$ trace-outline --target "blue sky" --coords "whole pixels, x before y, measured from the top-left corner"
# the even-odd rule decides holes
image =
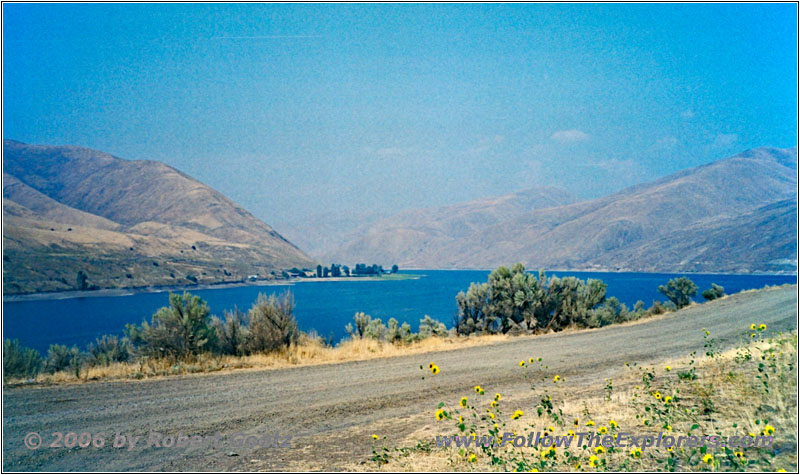
[[[161,160],[220,190],[279,230],[317,219],[451,203],[543,185],[562,187],[584,198],[594,197],[759,146],[793,147],[797,142],[796,5],[788,4],[681,5],[475,4],[285,4],[3,5],[3,136],[27,143],[85,145],[126,158]]]

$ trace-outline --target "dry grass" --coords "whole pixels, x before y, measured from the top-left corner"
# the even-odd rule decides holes
[[[451,448],[437,448],[434,442],[437,435],[469,434],[473,429],[478,436],[488,435],[493,423],[499,424],[499,434],[509,431],[526,436],[531,432],[549,432],[558,435],[588,431],[587,420],[595,421],[594,431],[605,425],[611,432],[609,421],[615,420],[621,431],[634,434],[651,434],[663,431],[674,436],[719,434],[725,436],[759,434],[765,429],[766,421],[775,428],[775,455],[764,449],[743,449],[743,459],[716,448],[714,462],[704,463],[700,453],[692,454],[689,448],[668,452],[664,449],[647,449],[641,458],[632,458],[628,449],[599,454],[605,466],[589,467],[589,457],[594,452],[575,447],[569,460],[560,448],[558,457],[538,468],[553,471],[645,471],[666,470],[665,459],[675,457],[675,469],[698,471],[738,470],[755,471],[797,470],[798,419],[797,414],[797,334],[793,333],[769,340],[748,343],[712,357],[703,357],[690,364],[691,358],[663,362],[648,368],[631,365],[613,384],[613,390],[607,390],[603,382],[583,389],[552,383],[553,375],[539,369],[525,368],[536,387],[531,394],[520,395],[504,394],[497,408],[492,409],[496,419],[489,419],[486,412],[494,392],[488,387],[484,396],[478,396],[467,387],[464,394],[475,407],[459,408],[457,401],[444,401],[451,420],[432,421],[407,437],[398,450],[390,449],[387,464],[371,463],[370,468],[389,471],[512,471],[520,468],[518,463],[522,461],[526,471],[542,460],[540,450],[533,448],[496,448],[489,452]],[[663,409],[664,403],[653,396],[656,391],[676,398],[669,413],[654,424],[654,411]],[[535,406],[549,395],[558,417],[536,414]],[[769,392],[764,389],[758,364],[765,364],[769,379]],[[693,367],[697,378],[693,380],[680,378],[677,374],[689,372]],[[510,415],[517,409],[524,409],[525,415],[518,420],[511,420]],[[464,433],[457,426],[458,413],[463,416],[467,424]],[[470,454],[476,454],[475,462],[468,461]],[[503,460],[502,464],[492,463],[492,458]],[[672,427],[669,433],[662,427],[667,424]],[[642,378],[650,372],[655,378]]]
[[[300,343],[278,352],[237,357],[231,356],[200,355],[189,360],[179,361],[168,359],[149,359],[141,362],[123,363],[115,363],[108,366],[97,366],[82,369],[78,379],[73,372],[65,371],[49,374],[42,373],[35,378],[34,383],[50,384],[76,383],[101,380],[140,379],[174,375],[244,370],[276,369],[374,359],[443,351],[504,342],[514,337],[505,335],[484,335],[465,337],[432,337],[407,345],[399,345],[368,339],[358,339],[345,341],[335,347],[329,347],[307,338],[302,339]],[[13,385],[23,384],[23,380],[11,380],[6,384]]]

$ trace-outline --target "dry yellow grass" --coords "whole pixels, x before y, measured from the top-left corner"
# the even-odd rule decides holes
[[[76,383],[101,380],[138,379],[175,375],[240,370],[261,370],[337,363],[451,350],[461,348],[499,343],[515,337],[504,335],[484,335],[465,337],[432,337],[406,345],[399,345],[368,339],[358,339],[345,341],[335,347],[328,347],[308,338],[303,338],[299,344],[278,352],[237,357],[229,356],[200,355],[190,360],[180,361],[165,359],[152,359],[131,363],[115,363],[108,366],[96,366],[82,369],[78,379],[73,372],[65,371],[49,374],[40,374],[35,378],[36,383],[49,384]],[[21,384],[22,380],[9,380],[8,384]]]

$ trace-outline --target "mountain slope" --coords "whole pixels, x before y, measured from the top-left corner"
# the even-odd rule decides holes
[[[396,262],[405,267],[462,268],[488,268],[519,260],[531,267],[654,271],[796,271],[796,248],[787,244],[787,238],[796,243],[796,223],[790,223],[792,214],[796,215],[797,175],[796,148],[787,150],[764,148],[748,151],[736,156],[677,173],[648,184],[639,185],[599,199],[562,206],[531,210],[460,236],[448,234],[446,239],[425,232],[398,234],[389,226],[374,226],[340,251],[340,258],[355,257],[367,261],[381,257],[383,262]],[[763,213],[755,210],[783,201],[774,220],[765,220]],[[695,259],[684,243],[709,249],[707,256]],[[762,230],[757,240],[746,239],[748,231],[755,228]],[[416,229],[425,229],[429,226],[422,221]],[[386,249],[403,252],[386,253]]]
[[[551,187],[540,187],[502,196],[475,200],[469,202],[439,207],[405,211],[391,217],[370,224],[345,237],[343,246],[337,250],[327,250],[322,254],[335,260],[345,256],[351,256],[347,261],[365,260],[371,262],[394,263],[400,255],[407,260],[427,249],[447,247],[487,227],[509,220],[513,220],[534,209],[547,208],[573,203],[578,199],[564,190]]]
[[[101,152],[77,147],[36,146],[5,140],[3,145],[4,291],[10,293],[73,289],[79,270],[88,275],[90,285],[102,287],[123,287],[153,285],[174,285],[204,282],[238,281],[254,274],[266,279],[285,268],[311,266],[315,262],[270,227],[216,191],[160,162],[123,160]]]

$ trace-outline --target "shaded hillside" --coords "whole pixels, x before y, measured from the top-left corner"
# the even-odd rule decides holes
[[[3,147],[4,291],[10,293],[74,289],[78,271],[87,273],[89,285],[104,287],[126,287],[152,285],[174,285],[244,280],[249,274],[268,279],[286,268],[312,266],[312,260],[270,227],[216,191],[160,162],[123,160],[101,152],[79,147],[34,146],[6,140]]]
[[[403,267],[460,268],[489,268],[521,260],[529,267],[647,271],[745,272],[796,270],[796,228],[797,168],[796,150],[762,148],[748,151],[736,156],[684,171],[595,200],[528,211],[464,234],[445,232],[446,238],[427,229],[436,229],[436,223],[418,222],[413,233],[401,233],[386,224],[373,226],[339,251],[341,260],[358,256],[362,259],[397,262]]]

